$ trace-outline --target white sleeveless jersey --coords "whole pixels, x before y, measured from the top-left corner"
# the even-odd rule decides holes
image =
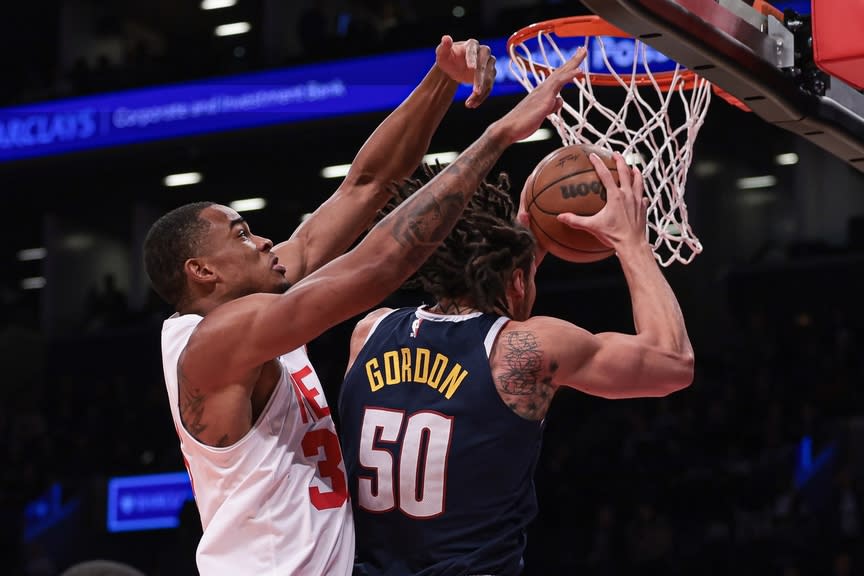
[[[354,530],[341,449],[321,384],[303,348],[281,356],[282,375],[259,419],[243,438],[230,447],[216,448],[202,444],[188,434],[179,417],[177,368],[179,356],[202,316],[175,314],[164,322],[162,332],[163,369],[172,414],[203,526],[203,534],[197,550],[197,565],[202,576],[224,575],[233,576],[339,576],[351,574],[354,555]]]

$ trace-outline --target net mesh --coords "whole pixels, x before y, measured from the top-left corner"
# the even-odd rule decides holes
[[[665,267],[676,261],[688,265],[704,248],[690,227],[685,197],[687,173],[693,158],[693,147],[699,130],[703,124],[711,99],[711,86],[708,81],[676,65],[672,71],[663,73],[661,81],[650,69],[652,51],[638,39],[633,40],[632,67],[628,73],[620,73],[621,52],[618,43],[614,47],[616,64],[612,64],[603,37],[585,36],[584,45],[590,52],[582,72],[573,82],[578,89],[573,97],[564,93],[564,103],[560,112],[549,117],[564,145],[577,144],[592,144],[621,153],[630,164],[638,166],[642,173],[649,202],[646,233],[659,263]],[[514,76],[530,93],[558,66],[575,53],[577,46],[569,46],[562,52],[555,34],[541,30],[537,35],[510,45],[510,68]],[[624,90],[624,104],[604,105],[594,91],[599,78],[604,85],[617,85]],[[589,58],[605,67],[602,78],[597,72],[584,73]]]

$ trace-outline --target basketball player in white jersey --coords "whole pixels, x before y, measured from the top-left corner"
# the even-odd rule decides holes
[[[389,184],[412,173],[454,94],[457,81],[475,83],[467,104],[475,107],[488,94],[494,75],[494,57],[474,40],[459,44],[444,36],[436,52],[436,64],[412,95],[384,121],[361,149],[341,187],[287,241],[274,247],[270,240],[253,234],[236,210],[206,201],[178,207],[154,222],[144,242],[144,261],[154,289],[177,311],[162,326],[163,367],[172,414],[202,520],[203,534],[196,556],[201,575],[226,574],[232,576],[346,575],[351,573],[354,553],[354,532],[342,454],[324,392],[306,354],[305,344],[327,329],[379,303],[414,272],[450,230],[480,182],[507,146],[535,132],[546,116],[561,107],[560,89],[576,76],[584,50],[490,127],[441,174],[377,225],[356,248],[340,256],[370,224],[389,196]]]

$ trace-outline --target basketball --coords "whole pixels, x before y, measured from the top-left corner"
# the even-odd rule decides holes
[[[619,182],[616,164],[610,152],[592,145],[577,144],[563,147],[555,150],[540,161],[528,180],[526,194],[527,211],[530,216],[530,227],[541,247],[557,257],[570,262],[581,263],[599,261],[614,254],[614,250],[603,243],[587,231],[574,229],[556,219],[557,214],[570,212],[578,215],[587,216],[593,215],[606,205],[606,190],[588,157],[589,152],[595,152],[608,167],[616,183]]]

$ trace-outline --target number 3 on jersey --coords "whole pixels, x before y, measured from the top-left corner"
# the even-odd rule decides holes
[[[341,507],[348,497],[347,482],[344,472],[339,467],[342,461],[342,455],[338,438],[332,431],[325,429],[314,429],[306,433],[301,442],[304,455],[308,457],[313,457],[319,455],[319,448],[323,448],[324,458],[318,461],[317,465],[320,476],[330,480],[333,491],[325,492],[316,486],[309,486],[309,492],[311,501],[318,510],[322,510]]]
[[[358,493],[359,507],[372,512],[386,512],[398,507],[401,512],[413,518],[430,518],[441,514],[444,510],[446,482],[447,461],[453,428],[453,419],[435,412],[417,412],[406,417],[406,412],[376,408],[367,408],[364,414],[359,451],[359,463],[375,476],[359,474]],[[383,448],[384,443],[392,445],[392,449]]]

